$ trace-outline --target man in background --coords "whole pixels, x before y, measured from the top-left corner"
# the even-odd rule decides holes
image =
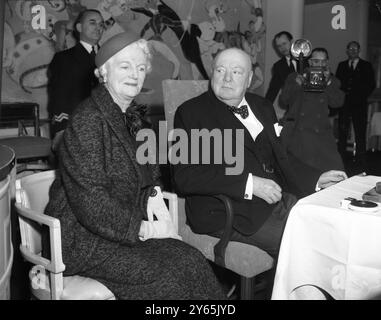
[[[332,169],[343,170],[344,166],[340,155],[337,149],[337,146],[329,116],[329,107],[334,108],[338,108],[342,107],[344,100],[344,94],[340,89],[340,81],[330,73],[328,50],[322,47],[318,47],[313,49],[308,62],[311,68],[319,68],[323,70],[325,81],[325,87],[319,92],[305,90],[304,84],[307,80],[304,75],[295,72],[289,75],[285,83],[279,98],[279,103],[280,107],[286,106],[286,112],[282,120],[283,127],[281,135],[282,141],[287,150],[300,160],[314,168],[324,171]]]
[[[289,32],[285,31],[281,31],[274,36],[274,46],[281,57],[272,67],[272,77],[270,81],[269,87],[265,96],[269,100],[273,103],[278,95],[284,84],[289,74],[298,71],[298,66],[297,61],[293,59],[290,50],[293,38],[293,37]]]
[[[75,35],[78,41],[76,45],[70,49],[59,52],[55,54],[49,66],[48,73],[49,80],[48,89],[48,94],[49,98],[48,105],[48,109],[52,120],[51,127],[51,135],[53,139],[53,150],[56,148],[66,126],[69,118],[74,109],[79,103],[90,95],[91,90],[95,87],[98,82],[94,74],[95,66],[95,56],[99,48],[98,43],[103,33],[104,27],[104,21],[99,11],[90,9],[81,12],[78,17],[75,23]]]
[[[356,41],[352,41],[348,43],[346,52],[348,59],[339,63],[336,74],[336,76],[341,82],[341,88],[345,93],[345,99],[343,107],[339,112],[339,151],[343,157],[345,156],[347,141],[351,119],[353,124],[356,146],[356,157],[362,166],[365,166],[366,142],[367,110],[367,102],[368,98],[375,88],[375,77],[373,68],[370,62],[364,60],[359,57],[360,49],[360,44]]]

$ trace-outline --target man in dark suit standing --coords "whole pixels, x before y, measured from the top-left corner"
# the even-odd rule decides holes
[[[272,67],[272,77],[270,81],[269,87],[265,96],[269,100],[270,100],[273,104],[279,92],[282,88],[286,80],[288,75],[298,70],[298,63],[291,55],[290,49],[293,38],[289,32],[285,31],[282,31],[274,36],[274,45],[276,49],[281,57]]]
[[[104,27],[104,22],[101,13],[96,10],[89,9],[80,13],[75,23],[75,33],[78,43],[73,47],[55,54],[49,66],[48,73],[49,78],[48,91],[49,100],[48,105],[48,109],[52,120],[51,131],[51,135],[53,138],[53,148],[54,150],[67,124],[69,118],[74,109],[79,103],[90,95],[91,90],[95,87],[98,82],[94,74],[95,66],[95,56],[99,48],[98,43],[103,33]]]
[[[330,171],[323,173],[304,164],[286,153],[279,139],[280,130],[272,104],[266,99],[246,91],[250,84],[253,73],[251,66],[250,56],[240,49],[230,48],[219,53],[215,59],[209,91],[186,102],[179,107],[175,115],[174,127],[185,131],[189,140],[196,130],[206,129],[210,132],[232,130],[232,139],[223,138],[223,146],[215,147],[217,139],[211,139],[209,148],[200,147],[195,149],[192,140],[188,144],[188,162],[174,165],[174,181],[177,192],[186,197],[186,211],[189,225],[197,233],[221,236],[225,221],[224,205],[210,195],[223,194],[231,198],[234,211],[233,232],[231,239],[256,245],[272,255],[277,256],[284,226],[290,209],[296,201],[296,196],[302,196],[314,191],[316,187],[323,188],[347,177],[343,171]],[[226,149],[236,152],[238,144],[243,145],[242,152],[236,154],[243,166],[240,174],[228,174],[227,169],[232,167],[232,163],[227,158],[215,162],[216,154],[210,154],[210,164],[203,162],[204,156],[212,150],[219,152]],[[243,137],[239,138],[239,131],[244,132]],[[198,156],[194,154],[195,150],[199,151]]]
[[[351,119],[352,119],[355,136],[356,148],[356,156],[363,164],[366,151],[366,137],[367,115],[367,99],[375,88],[375,77],[373,67],[369,62],[359,58],[360,48],[360,44],[354,40],[347,44],[347,50],[348,60],[340,62],[337,69],[336,76],[341,82],[341,88],[345,93],[345,99],[343,107],[339,112],[339,150],[343,157],[345,154],[347,141]]]

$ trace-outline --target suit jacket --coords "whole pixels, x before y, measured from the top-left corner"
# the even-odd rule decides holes
[[[225,221],[224,206],[218,201],[209,195],[216,194],[225,194],[231,198],[235,214],[233,225],[235,229],[244,234],[252,234],[259,229],[269,216],[274,207],[258,197],[253,196],[253,200],[245,200],[244,197],[246,184],[249,172],[257,176],[264,176],[262,164],[254,150],[254,142],[246,128],[227,108],[227,106],[216,98],[210,88],[206,93],[187,101],[179,107],[175,115],[175,128],[182,128],[191,138],[191,129],[233,129],[233,142],[232,146],[233,154],[237,149],[235,134],[235,129],[244,130],[244,154],[242,155],[244,163],[243,172],[239,175],[225,175],[225,169],[231,166],[223,158],[221,164],[178,164],[174,166],[174,181],[177,192],[186,197],[186,209],[189,226],[197,233],[211,233],[223,228]],[[296,159],[289,159],[275,132],[273,124],[277,122],[275,113],[271,103],[267,100],[259,96],[247,93],[245,97],[255,115],[264,127],[264,131],[270,143],[277,164],[280,169],[280,173],[287,182],[287,186],[283,186],[285,190],[300,196],[313,192],[320,172],[305,165]],[[201,151],[199,159],[203,159]]]
[[[289,74],[293,72],[288,65],[286,57],[283,57],[275,63],[274,64],[272,68],[272,77],[270,81],[269,87],[265,96],[265,97],[273,103],[275,100],[279,92],[283,86]],[[304,68],[308,65],[305,61],[303,68]],[[298,63],[297,66],[299,66]]]
[[[98,81],[94,75],[94,71],[96,67],[94,60],[82,45],[79,42],[77,45],[67,50],[62,51],[55,54],[49,66],[48,71],[49,82],[48,85],[48,109],[52,122],[52,131],[53,135],[58,131],[65,129],[67,124],[68,119],[77,105],[90,95],[92,89],[97,85]]]
[[[145,179],[141,167],[136,160],[136,148],[135,141],[129,133],[125,125],[122,111],[113,101],[110,95],[103,85],[99,85],[86,100],[77,107],[72,116],[64,133],[63,140],[59,147],[60,167],[60,173],[50,189],[50,200],[45,210],[46,214],[58,218],[61,224],[63,260],[66,266],[65,274],[74,274],[92,268],[112,255],[119,245],[133,246],[139,242],[138,235],[142,219],[146,216],[146,208],[148,199],[154,185],[158,185],[159,171],[157,166],[147,166],[151,172],[152,182]]]
[[[366,104],[368,98],[375,88],[376,85],[374,71],[371,63],[360,58],[354,72],[351,85],[349,81],[352,72],[349,66],[349,61],[347,60],[340,62],[337,69],[336,76],[341,82],[341,88],[346,94],[346,98],[345,105]]]

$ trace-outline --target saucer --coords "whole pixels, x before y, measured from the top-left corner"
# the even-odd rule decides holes
[[[352,200],[350,204],[349,203],[348,208],[355,211],[368,212],[375,212],[379,210],[380,208],[377,203],[371,201],[357,200]]]

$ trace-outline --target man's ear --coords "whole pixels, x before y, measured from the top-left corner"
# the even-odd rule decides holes
[[[75,28],[77,31],[77,32],[81,33],[82,31],[82,25],[79,21],[75,26]]]
[[[249,79],[247,86],[248,89],[250,87],[253,75],[253,74],[254,73],[252,69],[249,74],[249,78],[248,81]]]

